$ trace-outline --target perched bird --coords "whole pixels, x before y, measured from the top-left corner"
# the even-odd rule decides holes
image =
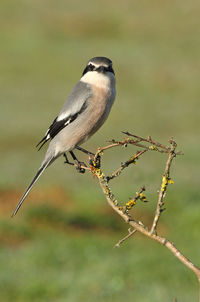
[[[104,123],[108,116],[114,101],[116,93],[115,86],[115,75],[112,66],[112,61],[105,57],[93,57],[87,64],[80,80],[71,91],[62,109],[48,129],[45,135],[37,146],[41,147],[50,140],[48,148],[43,161],[35,176],[25,192],[12,215],[13,217],[17,213],[23,202],[35,183],[39,178],[45,169],[56,160],[59,156],[64,155],[68,164],[69,162],[65,153],[66,152],[70,152],[74,160],[77,160],[73,152],[74,148],[84,152],[88,152],[86,150],[80,147],[80,145],[90,138]]]

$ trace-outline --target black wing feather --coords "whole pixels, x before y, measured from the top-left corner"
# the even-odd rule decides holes
[[[38,150],[38,151],[42,148],[45,143],[51,139],[52,139],[64,128],[75,120],[78,116],[81,113],[85,110],[87,106],[86,103],[88,102],[85,102],[81,108],[80,111],[73,115],[71,115],[63,119],[58,121],[58,117],[56,117],[56,118],[50,126],[45,135],[42,139],[37,145],[36,147],[40,146]]]

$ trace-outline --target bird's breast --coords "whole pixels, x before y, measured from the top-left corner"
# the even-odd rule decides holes
[[[90,113],[93,117],[96,120],[106,113],[112,106],[115,96],[115,95],[111,88],[109,87],[107,87],[93,86],[93,95],[90,99],[88,104],[91,112]]]

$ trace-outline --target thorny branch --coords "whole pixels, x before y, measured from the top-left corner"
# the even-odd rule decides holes
[[[164,210],[164,198],[169,184],[174,184],[170,177],[170,169],[174,158],[178,155],[182,155],[182,152],[176,150],[177,144],[173,139],[169,140],[170,146],[166,146],[153,140],[150,136],[147,138],[143,138],[127,132],[122,132],[128,136],[121,141],[112,140],[110,144],[104,147],[98,148],[98,149],[93,159],[90,158],[90,172],[97,177],[101,188],[106,198],[108,203],[113,209],[116,212],[134,229],[128,233],[128,234],[118,242],[115,246],[119,247],[121,243],[129,238],[137,231],[150,238],[158,242],[169,249],[174,255],[177,258],[196,275],[200,286],[200,268],[193,264],[192,261],[187,258],[176,248],[174,244],[167,239],[157,234],[157,228],[161,215]],[[114,178],[120,176],[123,170],[133,164],[143,156],[148,151],[156,151],[160,153],[164,153],[168,155],[164,172],[162,176],[161,186],[159,192],[157,204],[151,229],[150,229],[141,222],[136,221],[130,214],[129,210],[135,205],[137,200],[147,201],[143,191],[145,190],[144,185],[136,194],[135,198],[132,198],[123,205],[119,204],[109,185],[109,181]],[[116,147],[125,147],[129,145],[133,145],[138,147],[143,150],[136,151],[136,154],[132,155],[126,162],[121,164],[120,168],[115,171],[108,176],[106,176],[101,168],[101,157],[106,150]],[[133,139],[128,138],[133,136]]]

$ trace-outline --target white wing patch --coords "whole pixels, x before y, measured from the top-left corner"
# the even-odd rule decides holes
[[[57,117],[57,121],[60,121],[66,119],[69,115],[70,117],[70,113],[71,112],[67,111],[62,113]]]

